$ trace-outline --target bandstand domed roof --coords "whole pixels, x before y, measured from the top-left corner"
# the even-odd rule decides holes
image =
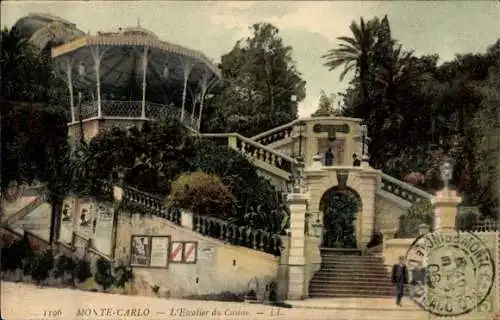
[[[214,78],[220,78],[220,71],[202,52],[160,40],[152,31],[138,27],[121,28],[113,32],[99,32],[95,35],[86,35],[52,49],[52,55],[56,62],[71,61],[74,79],[78,82],[80,65],[84,65],[85,72],[82,80],[86,83],[96,83],[96,63],[99,62],[99,69],[101,86],[111,88],[124,88],[133,83],[137,84],[142,82],[144,75],[144,53],[147,52],[147,67],[146,71],[147,85],[149,89],[168,90],[169,85],[177,87],[183,84],[186,72],[188,72],[187,83],[193,85],[198,85],[201,79],[210,80]],[[59,64],[59,68],[66,68],[66,64]]]

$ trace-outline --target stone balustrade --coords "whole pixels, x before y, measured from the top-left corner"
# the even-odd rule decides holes
[[[137,211],[141,213],[154,215],[168,220],[177,225],[181,225],[199,233],[205,236],[211,237],[233,245],[237,245],[279,256],[281,252],[283,244],[280,236],[263,230],[256,230],[249,227],[236,225],[214,217],[182,214],[180,210],[176,208],[166,206],[162,198],[152,195],[129,186],[120,186],[123,191],[122,199],[127,210],[133,212]],[[188,216],[192,218],[192,222],[187,222]]]
[[[193,218],[193,230],[205,236],[208,236],[233,245],[237,245],[264,252],[277,256],[280,256],[283,245],[280,235],[272,234],[266,231],[253,229],[245,226],[239,226],[214,217],[195,215]]]
[[[275,150],[265,146],[255,141],[242,136],[236,133],[230,133],[228,134],[203,134],[201,137],[213,139],[216,141],[222,141],[222,139],[226,139],[228,146],[238,151],[253,160],[256,160],[282,171],[287,174],[291,174],[296,160]]]
[[[394,195],[402,199],[411,203],[419,203],[425,200],[431,200],[432,195],[410,185],[404,182],[385,174],[382,174],[381,184],[382,183],[381,189]]]
[[[272,129],[252,137],[251,140],[255,141],[263,145],[268,145],[274,142],[291,137],[293,126],[297,120],[291,122],[281,126]]]

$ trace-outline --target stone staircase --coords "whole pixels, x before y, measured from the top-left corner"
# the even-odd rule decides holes
[[[342,255],[334,250],[322,250],[322,262],[320,270],[314,275],[310,283],[309,294],[311,298],[342,297],[370,297],[370,298],[395,296],[395,289],[390,280],[390,276],[384,263],[383,257],[373,256],[351,255]]]

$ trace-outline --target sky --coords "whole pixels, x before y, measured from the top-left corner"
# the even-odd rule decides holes
[[[293,46],[293,56],[298,68],[307,84],[307,97],[299,106],[300,117],[307,117],[316,109],[321,90],[331,93],[343,92],[347,86],[348,78],[341,83],[339,79],[340,70],[331,72],[323,66],[324,60],[320,57],[338,44],[337,36],[350,36],[349,23],[362,17],[367,20],[375,16],[382,17],[387,14],[389,19],[393,36],[408,50],[414,50],[417,55],[438,53],[442,62],[453,59],[456,54],[483,52],[500,37],[500,2],[495,0],[451,1],[252,1],[63,1],[36,1],[13,0],[1,2],[1,25],[10,27],[20,18],[30,13],[47,13],[59,16],[74,23],[82,30],[91,33],[116,30],[120,27],[134,27],[139,20],[141,26],[154,32],[160,39],[202,51],[214,61],[220,61],[220,56],[231,50],[236,41],[249,35],[249,25],[260,22],[269,22],[278,27],[285,44]]]

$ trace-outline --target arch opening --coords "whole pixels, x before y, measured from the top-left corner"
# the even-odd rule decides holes
[[[362,200],[358,193],[354,190],[346,186],[336,186],[327,190],[323,195],[321,199],[319,208],[322,213],[323,219],[323,232],[322,236],[321,247],[326,248],[349,249],[357,248],[357,222],[358,214],[362,209]]]

